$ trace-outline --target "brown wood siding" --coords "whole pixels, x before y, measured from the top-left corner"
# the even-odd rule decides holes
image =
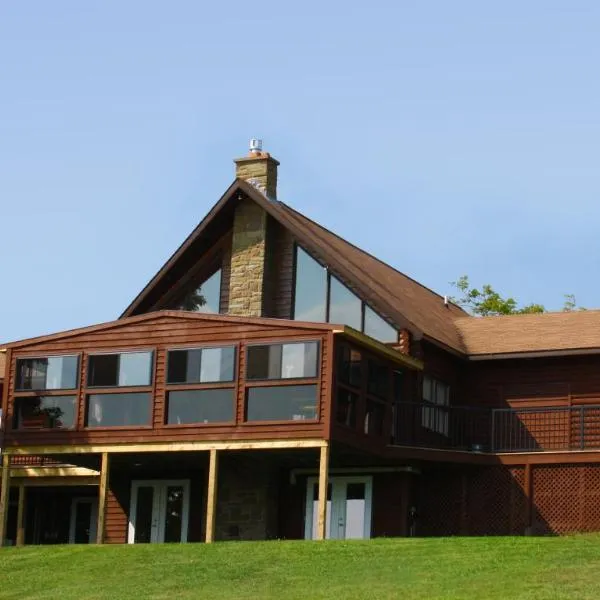
[[[294,259],[294,242],[290,232],[269,216],[267,224],[267,243],[265,267],[263,311],[264,316],[268,317],[292,319],[292,310]]]
[[[53,444],[75,444],[123,442],[243,439],[325,438],[328,433],[325,422],[331,390],[331,379],[329,355],[331,351],[327,331],[244,323],[159,316],[145,321],[34,344],[14,350],[10,365],[7,386],[11,391],[8,403],[6,445]],[[81,379],[85,383],[87,358],[90,352],[117,350],[146,349],[155,350],[156,374],[153,385],[154,395],[153,428],[84,429],[85,389],[82,385],[79,391],[78,430],[11,431],[16,358],[20,357],[75,352],[82,353]],[[318,414],[320,421],[293,421],[281,423],[244,423],[244,399],[245,350],[247,343],[319,340],[321,349],[321,366]],[[238,346],[239,374],[237,385],[237,419],[234,425],[178,426],[164,426],[166,393],[165,384],[165,365],[167,349],[175,347],[191,347],[214,344],[234,344]],[[294,382],[284,379],[281,384]]]

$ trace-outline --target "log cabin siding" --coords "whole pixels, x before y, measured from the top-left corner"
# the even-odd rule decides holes
[[[140,322],[129,323],[53,340],[48,340],[13,349],[7,381],[7,422],[6,445],[41,444],[77,444],[123,442],[245,439],[326,438],[331,373],[330,348],[333,334],[325,330],[276,326],[272,322],[261,325],[248,323],[171,317],[159,314],[154,318]],[[320,344],[320,371],[318,379],[318,420],[305,422],[301,421],[253,423],[244,423],[245,391],[245,351],[248,344],[317,340]],[[232,387],[237,386],[236,424],[213,424],[197,426],[165,426],[166,384],[166,357],[168,349],[180,347],[194,347],[208,345],[237,345],[238,376]],[[155,372],[152,384],[153,400],[152,427],[85,429],[85,404],[88,356],[95,352],[138,350],[154,350]],[[77,430],[50,430],[20,431],[12,430],[16,362],[18,358],[50,355],[66,353],[81,353],[80,387],[76,392],[78,396]],[[294,384],[293,380],[281,380],[282,384]]]

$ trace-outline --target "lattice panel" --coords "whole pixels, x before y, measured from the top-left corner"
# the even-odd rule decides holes
[[[467,502],[467,515],[468,533],[472,535],[500,535],[523,534],[525,529],[527,504],[523,489],[524,477],[522,468],[509,469],[504,467],[488,467],[473,471],[469,478]]]
[[[533,528],[535,534],[562,534],[585,531],[592,531],[600,529],[600,506],[597,501],[600,491],[600,465],[550,465],[535,467],[533,471]]]
[[[459,471],[435,469],[424,472],[419,481],[417,504],[417,524],[416,531],[418,536],[442,536],[457,535],[461,533],[462,490],[461,475]]]

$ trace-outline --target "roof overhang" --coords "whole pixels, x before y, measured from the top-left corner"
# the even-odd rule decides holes
[[[475,354],[466,355],[469,361],[483,361],[496,360],[519,359],[540,358],[563,357],[573,356],[596,355],[600,354],[600,347],[598,348],[588,348],[570,349],[548,350],[526,351],[503,353]]]
[[[342,337],[357,344],[362,346],[400,366],[409,368],[415,370],[423,370],[424,366],[423,362],[406,354],[401,353],[385,344],[370,337],[349,326],[342,326],[333,330],[334,335]]]

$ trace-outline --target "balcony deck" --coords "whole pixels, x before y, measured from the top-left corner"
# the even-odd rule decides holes
[[[443,406],[420,403],[396,403],[392,445],[479,452],[506,453],[595,450],[600,449],[600,405],[590,405],[535,408],[486,408],[459,406]]]

